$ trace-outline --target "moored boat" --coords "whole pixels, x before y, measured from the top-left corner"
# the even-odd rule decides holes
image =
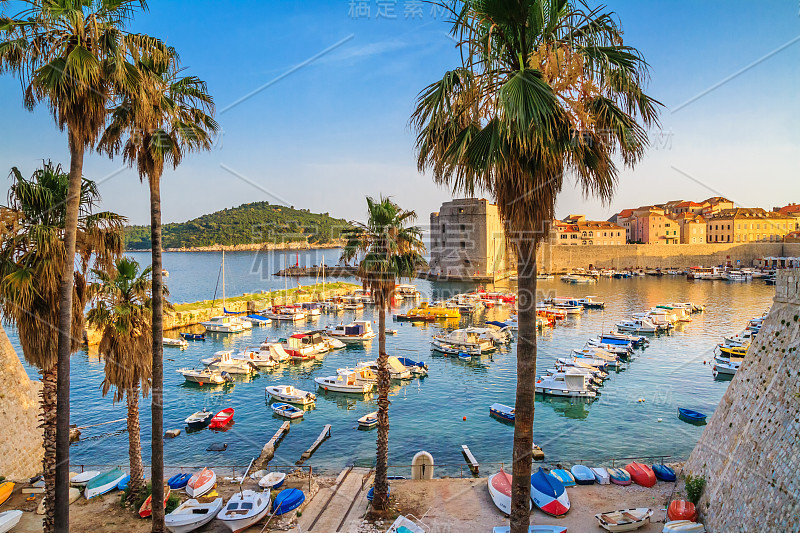
[[[211,420],[208,426],[211,429],[220,429],[231,423],[233,420],[234,412],[234,408],[225,408],[218,412]]]
[[[268,395],[279,401],[299,405],[311,405],[316,401],[316,397],[313,393],[298,389],[292,386],[286,385],[278,385],[276,386],[268,386],[265,390]]]
[[[692,423],[705,423],[707,415],[697,411],[691,409],[678,407],[678,416],[683,420]]]
[[[216,370],[212,370],[207,368],[202,370],[186,368],[183,368],[176,371],[182,375],[187,382],[196,383],[201,386],[206,384],[217,385],[232,381],[232,377],[226,372],[221,372]]]
[[[184,338],[180,338],[176,339],[174,338],[162,337],[162,345],[169,347],[179,347],[183,348],[188,347],[188,342]]]
[[[359,382],[353,373],[349,375],[340,375],[323,377],[319,377],[314,379],[318,387],[326,391],[347,393],[362,394],[368,393],[374,388],[374,384]]]
[[[290,419],[296,419],[301,418],[305,415],[303,410],[286,403],[275,403],[271,405],[272,411],[278,416]]]
[[[503,420],[511,422],[515,422],[515,408],[502,404],[498,403],[494,403],[489,407],[490,415]]]
[[[366,342],[374,339],[376,335],[372,328],[371,321],[355,321],[349,324],[340,324],[328,330],[328,335],[345,343],[353,343]]]
[[[185,422],[190,429],[200,429],[204,428],[209,425],[214,415],[214,413],[205,409],[201,410],[203,411],[196,412],[191,415],[185,419]]]
[[[377,411],[366,414],[358,419],[358,424],[359,428],[364,429],[369,429],[377,426],[378,422]]]

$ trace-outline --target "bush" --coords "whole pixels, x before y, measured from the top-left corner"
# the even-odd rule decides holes
[[[685,485],[687,496],[690,502],[697,505],[701,496],[706,483],[706,480],[704,476],[693,476],[689,475],[686,479]]]

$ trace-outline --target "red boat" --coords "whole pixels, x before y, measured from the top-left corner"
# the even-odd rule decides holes
[[[683,500],[675,500],[670,503],[667,511],[667,515],[670,521],[684,520],[695,521],[697,520],[697,513],[694,505],[690,502]]]
[[[233,420],[234,410],[233,408],[226,408],[217,413],[212,419],[208,427],[211,429],[218,429],[222,428],[228,424]]]
[[[656,483],[656,477],[654,472],[649,466],[635,462],[631,463],[624,468],[630,475],[632,479],[635,483],[644,487],[653,487]]]
[[[142,505],[139,511],[140,518],[146,518],[152,516],[152,493],[145,501]],[[165,487],[164,496],[164,507],[166,508],[168,498],[169,498],[171,490],[169,487]]]

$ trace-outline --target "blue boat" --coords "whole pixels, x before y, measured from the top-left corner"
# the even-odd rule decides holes
[[[305,495],[301,490],[294,488],[289,488],[281,491],[275,498],[273,502],[273,511],[274,515],[282,515],[298,508],[305,500]]]
[[[578,485],[592,485],[595,481],[595,477],[593,472],[590,468],[583,465],[573,465],[570,471]]]
[[[684,408],[678,408],[678,417],[683,420],[692,423],[705,423],[707,415],[690,409]]]
[[[271,319],[267,317],[263,316],[259,314],[250,314],[245,317],[253,323],[258,325],[271,323]]]
[[[203,341],[207,339],[204,333],[203,334],[193,333],[189,333],[181,332],[180,337],[186,340],[199,340]]]
[[[531,477],[531,498],[534,504],[544,512],[553,516],[562,516],[568,512],[570,508],[570,502],[564,486],[557,477],[551,473],[547,473],[540,467]]]
[[[471,355],[464,353],[459,353],[458,355],[458,359],[462,361],[467,361],[465,362],[471,361],[472,358]]]
[[[367,494],[367,500],[371,502],[373,501],[374,495],[374,486],[369,489],[369,490]],[[387,490],[387,496],[390,495],[391,489],[390,485]]]
[[[489,410],[491,415],[503,420],[511,422],[515,422],[515,409],[509,406],[503,404],[495,403],[490,406]]]
[[[192,476],[192,473],[180,473],[174,475],[168,479],[167,483],[170,489],[180,489],[185,487],[188,483]]]
[[[117,490],[123,491],[127,490],[129,485],[130,479],[130,475],[126,475],[125,477],[121,479],[117,486]],[[145,477],[146,480],[146,474],[144,477]]]
[[[403,357],[397,357],[398,361],[403,365],[407,367],[419,367],[427,370],[428,366],[424,361],[416,362],[411,359]]]
[[[576,485],[575,479],[570,472],[564,469],[553,469],[550,473],[555,477],[562,483],[564,487],[570,487]]]
[[[676,481],[676,475],[673,469],[663,464],[653,464],[652,469],[656,476],[659,480],[668,482],[672,482]]]

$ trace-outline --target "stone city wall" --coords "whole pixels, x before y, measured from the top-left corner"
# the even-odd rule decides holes
[[[41,472],[43,455],[42,432],[39,426],[39,396],[41,389],[41,383],[29,379],[4,330],[0,326],[0,403],[0,444],[0,475],[15,481],[27,480]]]
[[[704,476],[707,484],[698,506],[702,521],[710,533],[769,531],[800,531],[800,398],[800,278],[800,268],[780,272],[776,288],[776,296],[768,317],[687,462],[685,471],[696,476]]]
[[[674,245],[642,244],[578,246],[544,244],[537,250],[538,268],[539,272],[562,273],[579,267],[586,268],[591,265],[597,268],[611,268],[619,270],[633,267],[650,268],[680,269],[692,266],[712,266],[729,263],[736,266],[738,260],[741,267],[751,267],[756,259],[767,257],[800,257],[800,243],[715,243],[713,244],[684,244]]]

